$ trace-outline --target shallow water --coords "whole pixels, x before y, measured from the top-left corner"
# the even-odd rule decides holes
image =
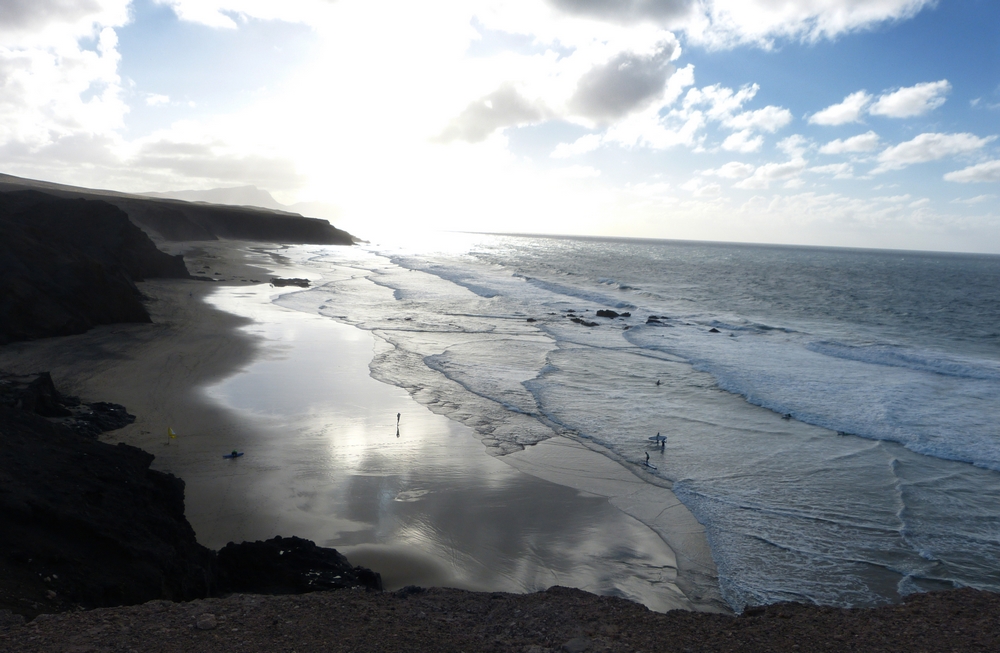
[[[486,454],[472,429],[422,407],[400,388],[376,381],[368,374],[376,340],[367,331],[269,304],[274,290],[259,288],[218,289],[208,300],[218,308],[257,320],[247,329],[263,339],[264,355],[227,379],[206,389],[209,397],[261,426],[239,444],[246,456],[208,470],[231,495],[247,498],[234,512],[232,502],[220,502],[216,516],[194,513],[192,520],[204,544],[222,546],[211,538],[254,539],[292,533],[345,552],[354,564],[367,565],[382,573],[387,590],[412,584],[523,592],[544,589],[557,584],[631,598],[659,610],[692,606],[675,587],[676,565],[673,551],[647,526],[617,510],[602,497],[532,477]]]
[[[458,236],[438,250],[298,248],[292,257],[324,277],[321,286],[278,299],[279,305],[357,325],[382,342],[371,365],[374,377],[405,389],[419,402],[476,430],[494,454],[502,455],[558,434],[600,445],[609,457],[672,488],[707,529],[724,595],[733,607],[783,600],[803,600],[836,605],[870,605],[895,600],[908,591],[965,585],[1000,591],[1000,475],[1000,331],[1000,258],[967,256],[636,241]],[[596,318],[596,309],[632,312],[629,318]],[[647,440],[659,431],[669,437],[662,452]],[[571,316],[599,322],[595,328],[574,323]],[[639,467],[648,449],[656,469]]]

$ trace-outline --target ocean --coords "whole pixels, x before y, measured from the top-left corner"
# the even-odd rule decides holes
[[[281,253],[323,275],[313,288],[280,296],[279,305],[328,317],[371,332],[377,343],[370,367],[373,378],[404,388],[419,402],[478,431],[488,452],[499,457],[558,434],[586,442],[649,482],[669,487],[706,528],[723,596],[732,608],[790,600],[840,606],[872,606],[915,592],[964,586],[1000,590],[1000,256],[641,240],[450,234],[419,244],[346,248],[292,247]],[[627,316],[597,317],[598,309]],[[649,438],[667,436],[662,448]]]

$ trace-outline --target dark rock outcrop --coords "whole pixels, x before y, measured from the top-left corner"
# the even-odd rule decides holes
[[[214,553],[198,544],[193,530],[184,517],[184,484],[179,478],[149,469],[153,455],[123,444],[114,446],[81,436],[69,428],[26,410],[0,405],[0,563],[0,607],[24,614],[57,611],[75,606],[97,607],[139,603],[158,598],[184,600],[207,596],[214,587]]]
[[[319,547],[311,541],[296,537],[284,538],[280,536],[265,541],[230,543],[218,552],[218,589],[222,593],[289,594],[360,586],[380,591],[382,587],[380,575],[365,568],[352,566],[344,556],[335,550]]]
[[[81,403],[78,398],[61,394],[57,391],[48,372],[35,375],[9,375],[0,373],[0,405],[19,409],[45,417],[54,418],[55,422],[69,428],[78,434],[96,438],[101,433],[121,428],[133,422],[135,417],[127,412],[124,406],[107,402]]]
[[[711,333],[720,333],[720,332],[717,328],[713,327],[711,328],[710,328],[708,332]]]
[[[117,428],[134,419],[119,405],[103,403],[84,404],[57,391],[47,372],[33,377],[0,376],[0,609],[30,616],[44,612],[142,603],[153,599],[188,600],[233,592],[277,594],[355,587],[381,590],[381,577],[370,570],[352,566],[342,554],[299,538],[277,538],[263,542],[228,545],[218,554],[198,544],[184,513],[184,482],[172,475],[149,469],[154,456],[133,446],[105,444],[85,435]]]
[[[596,322],[589,321],[578,317],[570,317],[571,321],[578,324],[589,327],[599,326]]]
[[[134,282],[153,277],[185,278],[189,276],[182,258],[161,252],[141,229],[135,226],[121,210],[103,201],[67,200],[34,191],[0,193],[0,286],[5,290],[0,296],[0,345],[11,341],[80,333],[100,324],[151,321]]]
[[[309,287],[310,283],[308,279],[300,278],[283,278],[273,277],[269,280],[272,285],[277,287],[292,286],[296,286],[305,288]]]
[[[611,310],[605,309],[601,309],[596,312],[596,316],[599,317],[612,318],[616,318],[620,316],[618,312]]]

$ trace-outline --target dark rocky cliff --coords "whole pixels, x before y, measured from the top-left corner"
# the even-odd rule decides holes
[[[99,199],[115,205],[124,211],[134,223],[151,235],[167,241],[187,241],[229,239],[291,244],[316,244],[353,245],[357,240],[350,234],[334,227],[327,220],[305,217],[299,214],[251,206],[232,206],[150,197],[119,192],[90,189],[33,180],[0,174],[0,192],[27,189],[37,190],[63,198]]]
[[[322,548],[302,538],[275,538],[266,542],[230,544],[218,554],[200,545],[184,514],[184,482],[175,476],[150,469],[154,456],[133,446],[104,444],[93,437],[95,432],[120,427],[132,419],[121,406],[101,403],[87,405],[58,393],[47,373],[28,378],[0,374],[0,609],[31,616],[38,613],[142,603],[154,599],[187,600],[234,592],[281,594],[350,587],[381,589],[379,574],[351,565],[337,550]]]
[[[146,234],[132,223],[121,209],[100,200],[64,199],[35,191],[0,192],[0,288],[0,344],[17,340],[81,333],[96,325],[123,322],[150,322],[135,282],[154,277],[188,278],[189,274],[180,256],[171,256],[158,250]]]

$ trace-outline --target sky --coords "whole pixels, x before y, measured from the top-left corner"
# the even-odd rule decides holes
[[[437,0],[432,2],[343,0],[0,0],[0,172],[49,181],[131,192],[192,190],[255,185],[285,204],[302,206],[368,239],[431,229],[637,237],[1000,253],[1000,3],[995,0]]]

